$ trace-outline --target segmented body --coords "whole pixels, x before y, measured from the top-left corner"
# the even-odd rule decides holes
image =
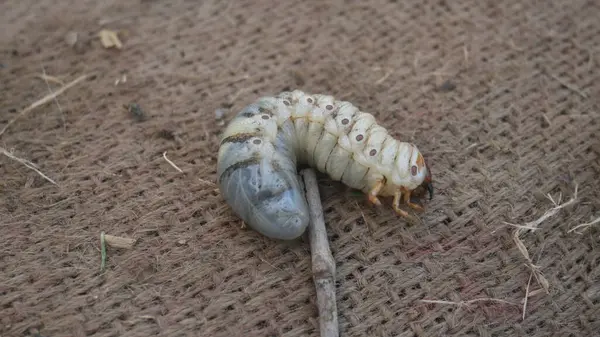
[[[296,169],[299,164],[306,164],[326,174],[332,179],[367,193],[373,203],[378,204],[377,196],[395,196],[396,205],[402,192],[407,199],[410,192],[424,182],[431,175],[422,155],[413,144],[396,140],[369,113],[363,112],[349,102],[337,100],[329,95],[311,94],[295,90],[281,93],[275,96],[260,98],[240,111],[229,124],[223,134],[218,155],[217,174],[222,195],[238,216],[253,229],[271,238],[287,240],[296,238],[303,234],[309,223],[308,208],[302,183]]]

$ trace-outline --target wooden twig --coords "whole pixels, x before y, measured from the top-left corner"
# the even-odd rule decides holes
[[[320,327],[320,337],[339,337],[339,331],[336,298],[335,279],[336,269],[334,260],[329,245],[325,224],[316,175],[313,169],[304,169],[301,173],[303,177],[304,181],[310,214],[309,235],[312,259],[312,266],[313,278],[316,288]]]

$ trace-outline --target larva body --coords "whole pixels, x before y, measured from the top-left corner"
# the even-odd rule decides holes
[[[361,111],[349,102],[337,100],[330,95],[310,94],[297,90],[283,92],[273,97],[262,97],[239,112],[229,124],[223,133],[218,155],[217,174],[220,191],[234,212],[250,227],[268,237],[285,240],[295,239],[304,233],[309,223],[309,213],[302,182],[297,172],[298,165],[306,164],[326,174],[332,179],[364,192],[373,204],[379,205],[378,196],[394,196],[394,208],[400,215],[407,216],[406,212],[399,208],[400,196],[410,206],[420,210],[420,206],[410,202],[410,192],[422,184],[432,193],[430,172],[421,153],[413,144],[396,140],[382,127],[378,125],[372,115]]]

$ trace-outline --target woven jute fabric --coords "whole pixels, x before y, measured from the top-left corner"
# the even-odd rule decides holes
[[[426,157],[433,172],[435,194],[420,217],[422,223],[410,225],[394,214],[387,199],[381,209],[323,176],[319,180],[331,250],[336,262],[337,304],[341,336],[600,336],[599,225],[570,229],[600,217],[600,112],[600,4],[596,1],[443,1],[142,1],[25,1],[0,3],[2,22],[0,56],[0,128],[15,120],[0,137],[0,230],[0,336],[29,336],[37,330],[43,336],[319,336],[317,304],[307,237],[289,243],[270,240],[245,227],[223,200],[216,186],[216,155],[223,124],[258,97],[294,89],[334,95],[370,112],[397,138],[415,143]],[[513,238],[515,230],[555,207],[575,197],[575,201],[519,236],[537,274]],[[136,239],[132,248],[107,247],[103,270],[100,233]],[[47,103],[20,115],[23,108],[86,73],[88,77]],[[117,33],[123,48],[104,48],[97,34],[104,28]],[[15,158],[29,161],[55,185]]]

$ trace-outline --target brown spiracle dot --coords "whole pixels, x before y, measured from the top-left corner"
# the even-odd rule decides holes
[[[326,109],[328,110],[332,110],[333,109],[333,105],[326,105]]]
[[[313,103],[313,99],[309,97],[307,98],[307,102],[312,104]]]
[[[360,134],[356,136],[356,140],[358,141],[362,141],[364,137],[362,134]]]
[[[371,155],[369,156],[375,156],[377,154],[377,150],[376,149],[372,149],[369,154]]]
[[[290,102],[286,100],[283,101],[284,105],[289,106],[290,104]]]
[[[413,165],[411,168],[411,174],[414,176],[416,176],[418,172],[418,170],[417,166]]]
[[[257,139],[253,140],[253,143],[259,145],[257,144],[261,144],[261,140],[260,139]]]
[[[342,124],[345,125],[347,125],[349,122],[349,120],[345,118],[345,119],[342,120]]]
[[[267,120],[271,117],[270,116],[265,114],[266,115],[262,115],[262,119]]]

